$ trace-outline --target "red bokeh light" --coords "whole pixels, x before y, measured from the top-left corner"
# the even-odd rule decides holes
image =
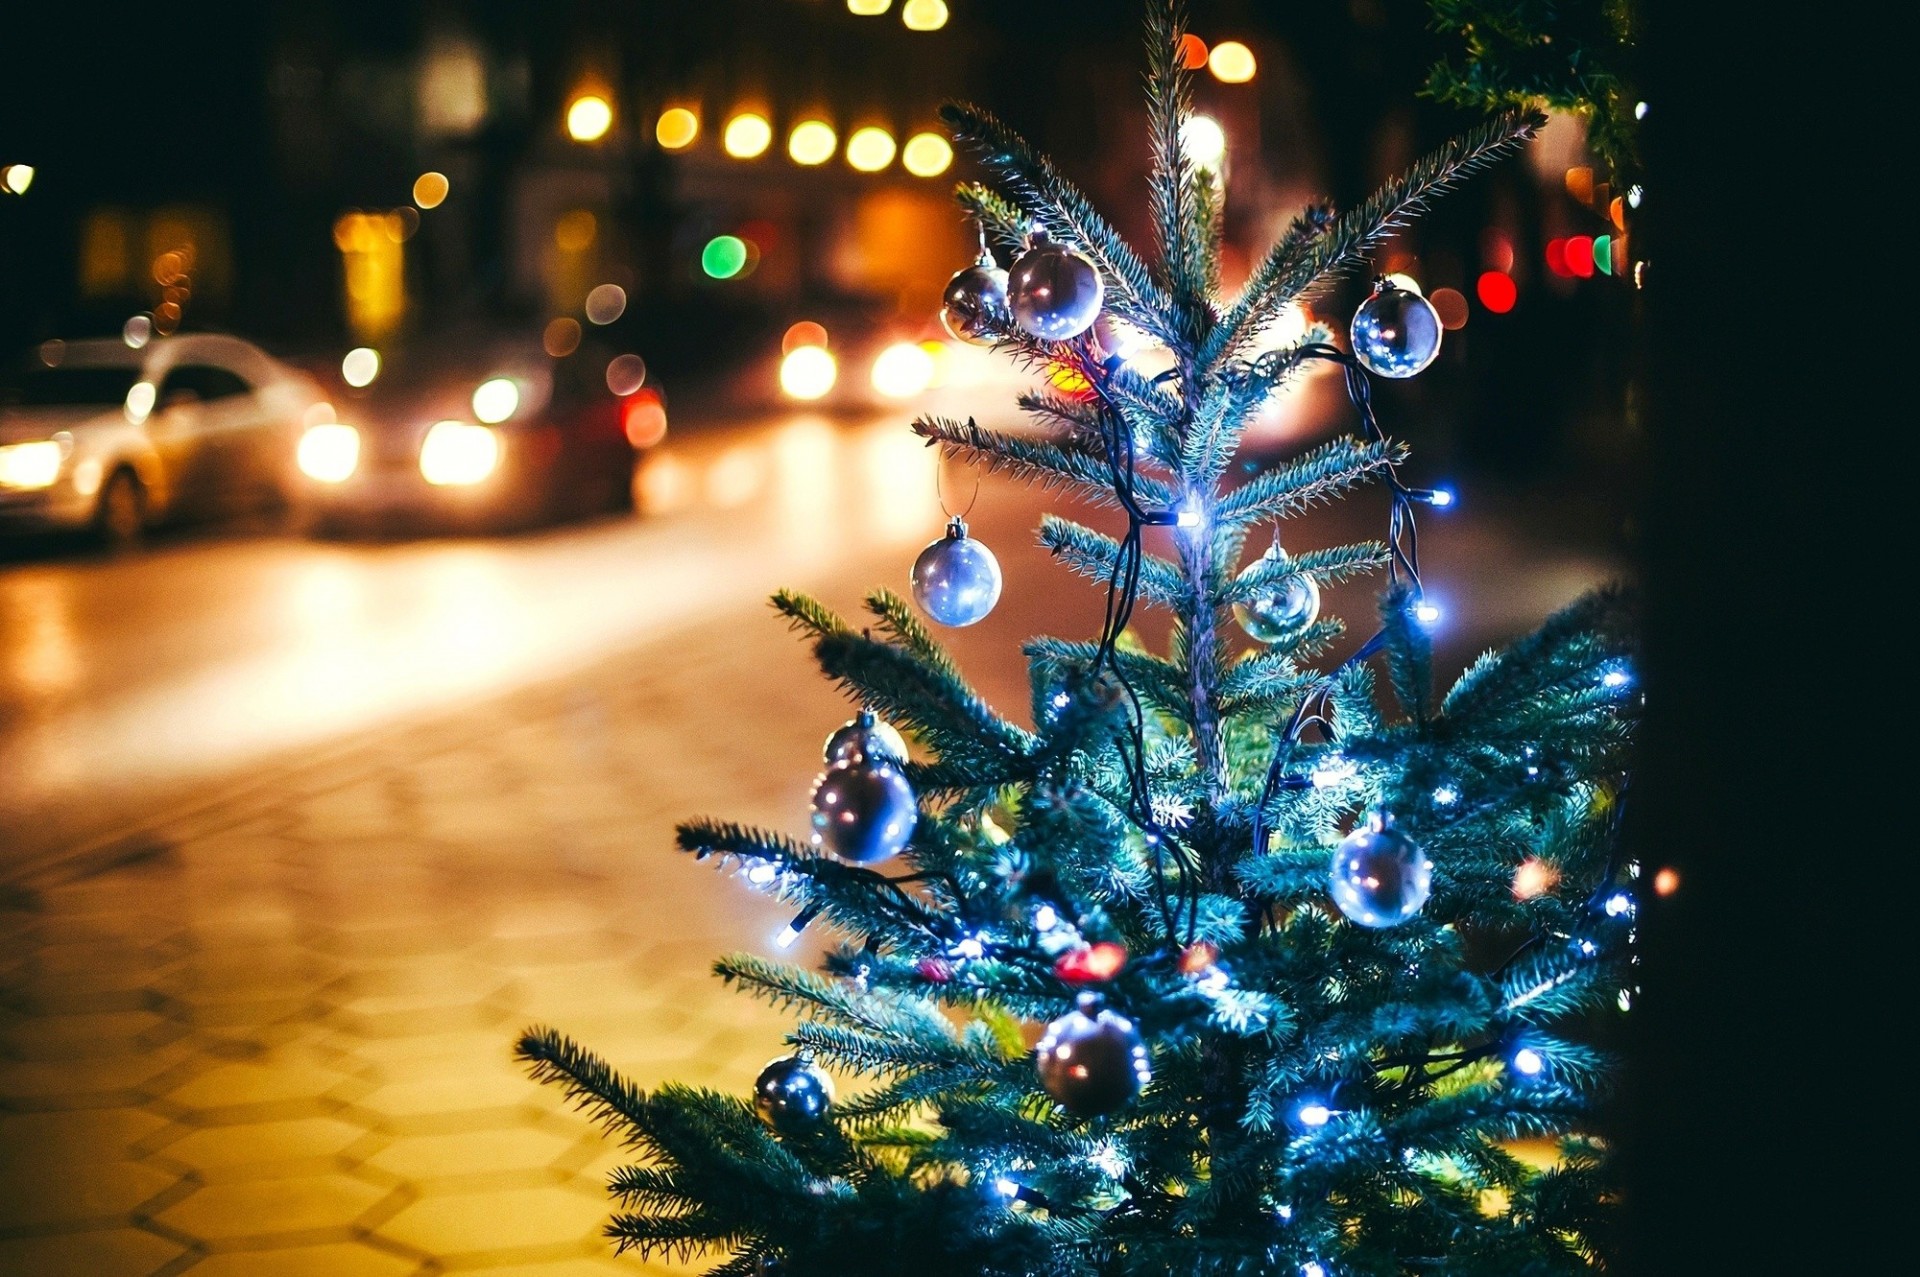
[[[1556,276],[1567,277],[1571,274],[1567,267],[1565,255],[1566,241],[1563,237],[1556,237],[1547,242],[1544,255],[1547,267]]]
[[[1457,330],[1464,327],[1468,321],[1469,315],[1467,300],[1460,291],[1450,288],[1439,288],[1432,292],[1428,299],[1439,317],[1443,327],[1448,330]]]
[[[804,320],[795,323],[788,328],[783,336],[781,351],[784,355],[801,346],[811,346],[826,347],[828,343],[828,333],[824,326],[814,321]]]
[[[1589,236],[1575,236],[1567,239],[1564,246],[1565,266],[1569,273],[1578,278],[1590,278],[1595,272],[1596,267],[1593,252],[1593,239]]]
[[[1477,281],[1476,290],[1479,299],[1486,308],[1496,314],[1503,314],[1512,310],[1517,300],[1517,288],[1512,278],[1503,272],[1489,271],[1482,274]]]
[[[642,449],[654,446],[663,440],[667,432],[667,417],[662,396],[656,388],[644,388],[626,399],[622,407],[622,422],[627,439],[634,448]]]
[[[1195,34],[1187,33],[1182,37],[1178,47],[1180,60],[1185,69],[1192,71],[1200,70],[1208,64],[1209,51],[1206,42]]]

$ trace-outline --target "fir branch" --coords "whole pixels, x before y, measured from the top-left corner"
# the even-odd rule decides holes
[[[1250,344],[1288,303],[1304,299],[1333,273],[1344,268],[1427,208],[1433,199],[1522,146],[1545,122],[1545,117],[1529,110],[1502,114],[1430,154],[1316,235],[1291,233],[1281,239],[1255,269],[1241,295],[1214,330],[1199,356],[1203,367],[1215,370]]]
[[[1284,518],[1345,491],[1405,457],[1400,446],[1361,441],[1350,436],[1329,441],[1282,468],[1267,471],[1223,497],[1217,508],[1218,523],[1244,525]]]
[[[1217,592],[1214,601],[1216,607],[1244,603],[1267,592],[1290,574],[1298,573],[1309,576],[1321,584],[1331,584],[1352,578],[1386,565],[1390,558],[1388,548],[1382,542],[1368,541],[1348,545],[1319,548],[1289,555],[1284,560],[1262,556],[1236,577],[1223,589]]]
[[[957,140],[971,147],[988,169],[999,176],[1007,196],[1026,216],[1042,225],[1056,241],[1078,248],[1094,262],[1107,282],[1109,310],[1172,346],[1180,336],[1167,321],[1170,300],[1152,278],[1133,250],[1094,209],[1086,197],[1018,134],[991,113],[971,104],[947,103],[939,113]]]
[[[1144,652],[1117,650],[1109,654],[1114,666],[1151,706],[1190,726],[1192,713],[1186,690],[1186,671],[1171,662]],[[1030,640],[1022,648],[1038,678],[1052,685],[1060,685],[1070,674],[1089,669],[1098,650],[1095,643],[1044,637]]]
[[[1056,516],[1048,515],[1043,518],[1040,540],[1041,545],[1076,571],[1102,584],[1112,579],[1121,544],[1112,538]],[[1144,601],[1174,610],[1183,609],[1189,596],[1182,568],[1168,560],[1142,553],[1138,598]]]
[[[1149,135],[1153,159],[1149,181],[1150,207],[1166,285],[1170,295],[1171,323],[1182,339],[1174,349],[1191,352],[1203,336],[1203,324],[1212,317],[1206,306],[1212,265],[1207,251],[1216,211],[1196,208],[1197,174],[1181,138],[1181,125],[1191,112],[1191,78],[1182,58],[1181,41],[1187,26],[1182,0],[1154,0],[1148,6],[1146,25],[1148,64],[1146,83]]]
[[[1069,435],[1069,446],[1090,450],[1101,448],[1102,420],[1098,403],[1085,399],[1073,398],[1048,390],[1032,390],[1020,393],[1016,399],[1017,406],[1031,415],[1063,428]]]
[[[796,631],[815,637],[831,634],[849,632],[849,628],[844,621],[824,605],[807,595],[782,588],[771,597],[771,605],[788,620],[790,627]]]
[[[982,183],[966,182],[956,185],[955,198],[983,227],[990,242],[1011,258],[1024,249],[1030,221],[1015,204]]]
[[[877,588],[866,596],[865,605],[876,618],[883,633],[924,663],[957,681],[961,678],[958,668],[904,598],[885,588]]]
[[[923,742],[941,754],[989,762],[1005,762],[1023,757],[1032,746],[1032,735],[1001,718],[959,676],[901,647],[850,633],[823,636],[815,645],[815,655],[824,673],[854,693],[892,723],[910,727]]]
[[[940,417],[923,417],[912,423],[915,434],[943,445],[945,454],[983,465],[989,473],[1000,469],[1022,480],[1039,483],[1046,488],[1065,487],[1086,500],[1118,509],[1113,468],[1103,453],[1068,442],[1057,442],[1014,435],[980,427],[971,419],[964,423]],[[1171,501],[1166,486],[1151,478],[1136,475],[1133,489],[1144,503],[1162,507]]]

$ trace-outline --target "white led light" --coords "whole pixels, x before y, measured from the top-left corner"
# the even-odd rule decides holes
[[[1431,625],[1436,623],[1440,620],[1442,613],[1438,606],[1430,602],[1423,601],[1414,605],[1412,610],[1414,618],[1423,625]]]
[[[1618,688],[1627,685],[1630,681],[1630,675],[1623,670],[1613,669],[1606,672],[1602,677],[1601,682],[1604,687],[1611,688]]]
[[[1290,1205],[1282,1204],[1275,1208],[1275,1216],[1282,1222],[1288,1222],[1293,1218],[1294,1210]]]
[[[1183,528],[1190,528],[1199,526],[1201,519],[1198,512],[1190,509],[1181,509],[1176,516],[1176,526]]]
[[[1449,806],[1457,802],[1460,794],[1451,786],[1442,786],[1435,789],[1432,794],[1432,800],[1436,805]]]
[[[1020,1191],[1021,1186],[1010,1178],[1005,1176],[999,1176],[992,1182],[996,1192],[1005,1197],[1010,1198],[1016,1197]]]
[[[1620,1011],[1627,1012],[1631,1010],[1632,996],[1630,990],[1623,988],[1619,991],[1617,998],[1617,1005]]]
[[[776,936],[775,941],[776,946],[782,949],[790,948],[797,940],[801,933],[799,928],[789,924]]]
[[[1630,187],[1626,197],[1627,204],[1631,207],[1636,209],[1640,207],[1644,198],[1644,191],[1642,185],[1636,184]]]
[[[1059,917],[1057,912],[1051,905],[1042,905],[1035,912],[1033,918],[1033,924],[1036,930],[1043,931],[1050,931],[1059,924]]]
[[[1582,955],[1590,957],[1595,956],[1598,952],[1598,947],[1591,939],[1584,939],[1578,942],[1577,948]]]
[[[1643,100],[1637,102],[1634,108],[1634,115],[1637,120],[1644,120],[1649,112],[1649,104]]]
[[[1300,1267],[1300,1277],[1326,1277],[1326,1270],[1318,1261],[1309,1261]]]
[[[1117,1179],[1124,1175],[1128,1164],[1113,1141],[1107,1141],[1098,1147],[1089,1158],[1090,1163],[1109,1177]]]
[[[1320,1127],[1326,1125],[1332,1117],[1332,1111],[1323,1104],[1313,1103],[1302,1106],[1297,1113],[1298,1120],[1305,1126]]]
[[[774,881],[778,873],[776,866],[771,862],[759,861],[750,865],[745,872],[746,880],[755,885],[765,885]]]
[[[518,408],[520,401],[519,389],[511,378],[497,377],[482,383],[473,393],[471,403],[475,415],[480,422],[488,424],[497,424],[510,418]]]
[[[969,936],[964,938],[951,947],[950,952],[951,956],[966,959],[978,959],[984,956],[985,951],[984,946],[976,936]]]
[[[1453,505],[1456,499],[1455,494],[1450,489],[1440,488],[1433,491],[1431,502],[1435,507],[1447,507]]]
[[[1514,1054],[1512,1061],[1515,1071],[1528,1076],[1536,1076],[1545,1069],[1545,1060],[1539,1053],[1530,1048],[1522,1048]]]
[[[1631,897],[1624,893],[1616,893],[1608,898],[1604,905],[1604,912],[1611,917],[1617,917],[1632,912],[1634,906]]]
[[[1055,693],[1051,700],[1051,704],[1057,709],[1064,709],[1071,703],[1071,695],[1066,691],[1063,690]]]

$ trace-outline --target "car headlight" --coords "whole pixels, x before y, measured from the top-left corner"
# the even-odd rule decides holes
[[[67,451],[58,440],[43,440],[0,446],[0,486],[17,489],[32,490],[48,488],[56,482]]]
[[[298,444],[296,458],[300,470],[309,477],[323,483],[342,483],[355,472],[359,460],[360,444],[359,432],[354,426],[333,422],[311,425],[303,433]]]
[[[486,427],[454,420],[443,420],[431,427],[422,445],[419,466],[423,478],[430,484],[438,486],[472,485],[482,482],[494,472],[500,461],[501,445],[498,433]]]

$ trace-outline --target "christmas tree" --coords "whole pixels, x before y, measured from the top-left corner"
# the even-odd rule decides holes
[[[1551,1273],[1604,1265],[1610,1195],[1594,1113],[1608,1082],[1604,1020],[1629,989],[1633,876],[1612,851],[1633,693],[1622,598],[1610,592],[1581,601],[1502,653],[1484,656],[1435,700],[1414,511],[1452,498],[1403,479],[1409,455],[1374,419],[1369,377],[1415,375],[1437,352],[1441,328],[1423,297],[1383,281],[1355,315],[1350,352],[1322,329],[1277,346],[1268,329],[1459,180],[1521,147],[1539,119],[1503,116],[1444,147],[1355,209],[1306,209],[1231,299],[1221,296],[1218,177],[1189,153],[1179,5],[1154,3],[1147,23],[1155,266],[1135,254],[1049,161],[985,110],[952,105],[944,117],[992,178],[958,193],[982,229],[982,260],[949,285],[945,319],[956,335],[1084,379],[1084,393],[1039,389],[1019,401],[1041,428],[1017,432],[928,417],[913,427],[952,455],[1076,492],[1125,515],[1120,537],[1049,517],[1040,535],[1054,555],[1104,588],[1105,620],[1094,638],[1030,640],[1031,731],[984,704],[906,599],[878,590],[859,624],[792,593],[774,601],[862,712],[830,737],[807,842],[718,820],[682,825],[678,844],[793,904],[792,934],[821,927],[835,942],[818,972],[743,953],[718,962],[721,978],[800,1014],[789,1045],[746,1096],[673,1086],[643,1092],[558,1031],[530,1031],[519,1046],[537,1077],[558,1082],[637,1150],[636,1164],[614,1174],[612,1238],[643,1253],[715,1255],[718,1274]],[[1243,427],[1264,402],[1315,361],[1341,366],[1360,430],[1252,475],[1235,465]],[[992,608],[1001,584],[992,556],[958,521],[914,565],[915,600],[939,624],[968,624]],[[1254,538],[1306,506],[1365,487],[1387,510],[1383,541],[1286,552]],[[1319,585],[1373,572],[1385,578],[1376,631],[1357,643],[1319,612]],[[1149,651],[1128,627],[1136,604],[1172,613],[1169,650]],[[1524,1138],[1562,1141],[1547,1168],[1513,1151]],[[1167,368],[1151,376],[1122,347],[1153,342]],[[1143,549],[1145,528],[1171,542],[1171,558]],[[827,1070],[868,1083],[839,1097]],[[1230,642],[1229,616],[1257,642]]]

